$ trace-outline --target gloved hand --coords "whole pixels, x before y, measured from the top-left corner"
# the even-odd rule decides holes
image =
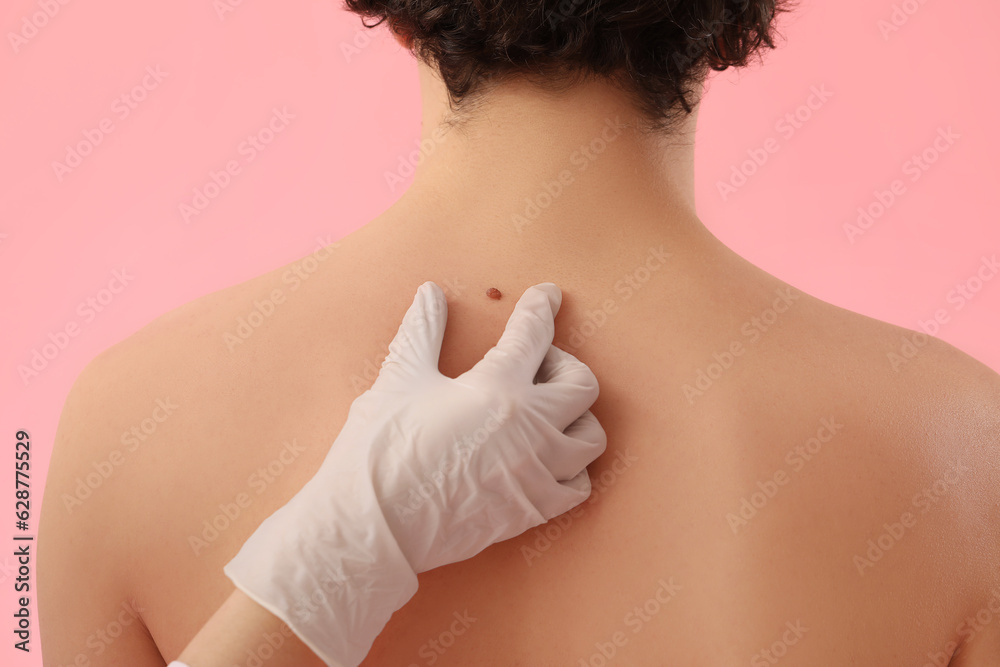
[[[446,299],[438,286],[428,281],[420,287],[392,343],[373,387],[353,401],[345,424],[314,477],[292,499],[262,523],[223,570],[236,586],[283,621],[328,665],[354,667],[361,662],[393,612],[402,607],[417,590],[417,573],[472,557],[490,545],[519,534],[575,507],[591,494],[587,465],[606,450],[606,433],[588,409],[599,393],[595,376],[582,362],[551,344],[562,292],[549,282],[528,288],[517,303],[499,342],[471,369],[454,380],[439,373],[438,362],[447,316]]]

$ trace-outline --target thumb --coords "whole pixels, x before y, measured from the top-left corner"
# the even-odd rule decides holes
[[[554,332],[554,319],[560,307],[562,298],[561,290],[553,283],[541,283],[528,288],[519,299],[497,344],[467,373],[472,374],[492,374],[497,372],[531,383],[552,343]]]
[[[395,336],[389,345],[389,352],[383,362],[375,385],[385,384],[386,378],[412,377],[429,371],[438,372],[440,352],[447,319],[447,303],[441,288],[431,281],[426,281],[418,289],[412,303],[406,312]]]

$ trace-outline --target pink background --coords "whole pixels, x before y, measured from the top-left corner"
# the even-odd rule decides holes
[[[0,465],[10,471],[15,430],[28,429],[32,436],[32,532],[37,526],[44,479],[61,404],[78,372],[97,353],[177,305],[292,261],[311,251],[318,236],[333,241],[364,224],[398,197],[405,187],[388,188],[385,178],[413,148],[419,129],[419,91],[414,62],[383,31],[365,32],[358,19],[330,1],[190,0],[151,4],[116,0],[60,3],[55,0],[6,0],[0,16],[5,41],[0,47],[0,273],[4,311],[0,431],[10,453]],[[1000,5],[989,0],[804,2],[796,14],[782,18],[782,46],[766,56],[766,67],[715,76],[700,114],[697,166],[700,214],[716,235],[749,260],[807,292],[846,308],[913,329],[943,308],[951,318],[937,335],[999,370],[1000,280],[991,281],[961,310],[947,300],[951,289],[975,275],[984,256],[1000,252],[996,156],[1000,155],[992,77],[1000,65],[994,30],[1000,23]],[[238,160],[241,170],[203,212],[186,222],[178,210],[230,160]],[[884,214],[851,243],[844,228],[898,178],[904,188]],[[17,368],[72,322],[80,329],[36,377],[23,381]],[[267,126],[275,107],[295,116],[251,162],[238,148],[247,136]],[[52,164],[103,123],[112,129],[61,181]],[[933,145],[940,127],[960,136],[915,182],[904,163]],[[7,629],[14,606],[12,546],[0,549],[0,611]],[[135,278],[92,318],[77,307],[106,287],[117,269]],[[0,646],[2,664],[41,665],[36,624],[30,657],[12,649],[9,632]],[[781,120],[809,101],[812,87],[833,93],[792,129]],[[762,150],[767,162],[746,165],[747,181],[724,198],[717,185]],[[0,491],[10,524],[0,532],[7,546],[14,531],[12,473],[2,473]],[[126,116],[119,98],[138,86],[135,105]],[[894,6],[899,29],[883,34],[879,22],[893,20]],[[21,32],[30,37],[15,45],[11,36]],[[145,78],[148,67],[165,75]],[[50,19],[44,5],[59,9]]]

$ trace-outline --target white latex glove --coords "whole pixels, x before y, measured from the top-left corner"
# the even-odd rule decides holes
[[[417,573],[472,557],[490,545],[515,536],[573,508],[590,495],[591,485],[586,466],[606,450],[606,434],[589,409],[599,393],[595,376],[582,362],[551,344],[562,292],[549,282],[528,288],[517,303],[500,340],[474,367],[454,380],[439,373],[438,360],[447,317],[446,297],[434,282],[421,285],[392,343],[373,387],[353,401],[345,424],[316,474],[289,502],[264,521],[223,570],[236,586],[285,622],[327,665],[354,667],[362,661],[393,612],[402,607],[417,591]]]

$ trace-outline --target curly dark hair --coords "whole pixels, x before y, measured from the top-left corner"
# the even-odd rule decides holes
[[[518,74],[548,90],[562,90],[584,76],[601,75],[626,92],[649,120],[651,130],[669,130],[677,120],[692,111],[692,98],[710,68],[719,71],[744,66],[765,47],[774,48],[774,20],[778,13],[788,11],[791,0],[344,0],[347,9],[377,22],[363,24],[370,29],[386,22],[418,58],[437,67],[449,91],[452,108],[507,77]]]

